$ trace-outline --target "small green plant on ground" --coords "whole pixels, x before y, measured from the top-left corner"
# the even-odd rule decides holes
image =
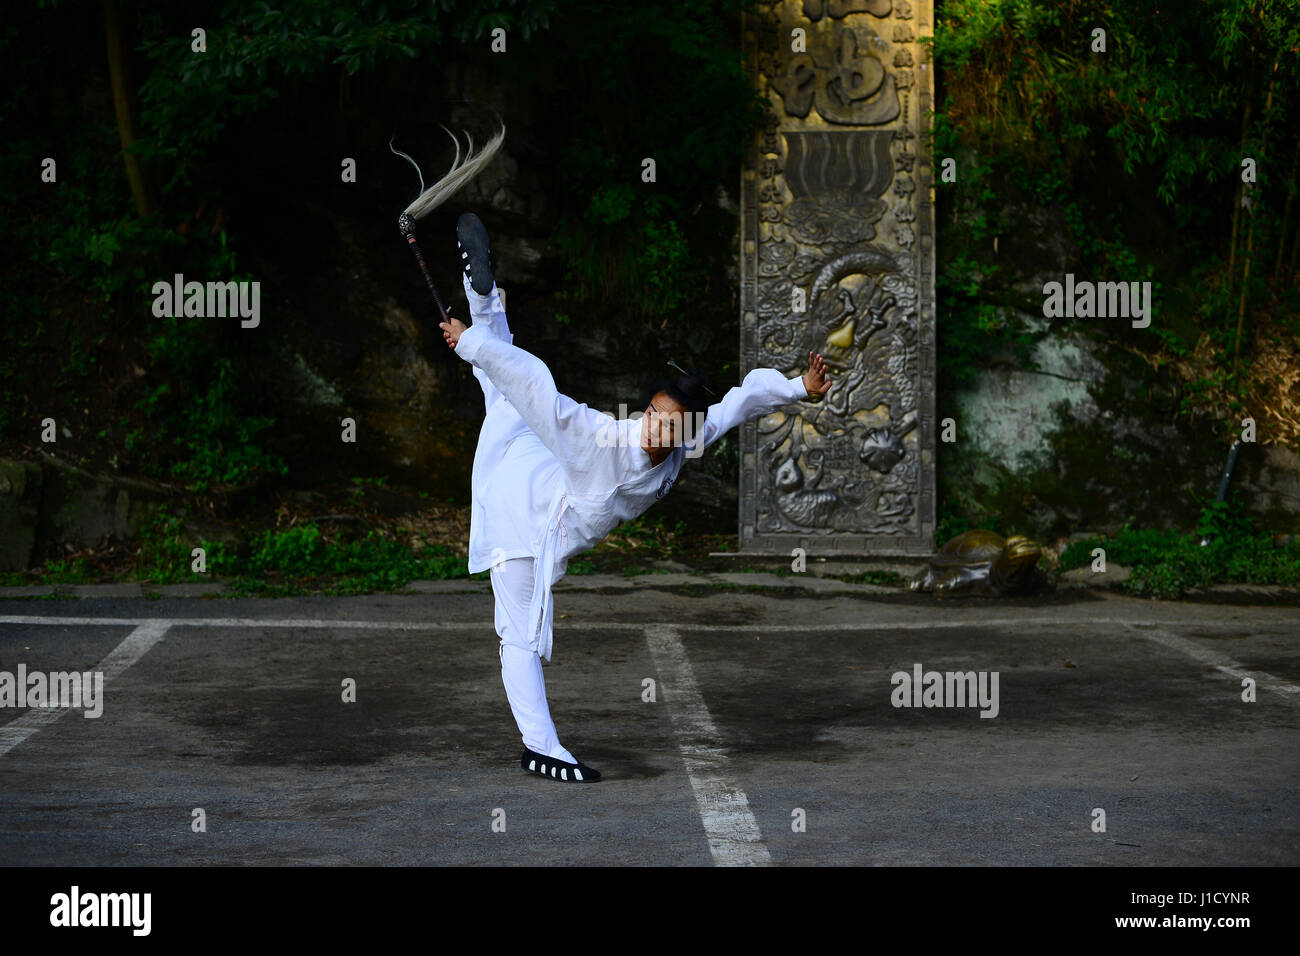
[[[83,557],[65,560],[56,560],[47,562],[41,570],[41,576],[44,583],[51,584],[80,584],[91,583],[94,579],[94,575],[87,561]]]
[[[329,540],[315,523],[279,530],[269,530],[252,539],[247,560],[230,559],[219,563],[214,570],[235,577],[230,589],[235,593],[255,593],[265,596],[292,593],[292,589],[318,589],[327,594],[343,595],[404,589],[412,580],[468,578],[466,560],[440,545],[430,545],[415,554],[405,542],[392,540],[372,531],[357,540]]]
[[[156,584],[188,583],[221,576],[233,595],[279,596],[317,590],[332,594],[351,594],[402,589],[413,580],[467,577],[466,560],[440,544],[427,546],[416,554],[405,542],[392,540],[372,531],[358,540],[330,539],[315,523],[265,531],[252,538],[245,556],[223,544],[206,541],[194,542],[183,535],[183,517],[163,507],[142,533],[136,575],[139,580]],[[206,554],[206,575],[191,571],[192,547],[204,547]]]
[[[141,530],[135,570],[136,581],[161,585],[204,581],[205,575],[192,571],[193,549],[197,547],[204,550],[208,574],[231,560],[228,549],[222,544],[204,540],[195,541],[184,534],[184,514],[173,511],[163,504]]]
[[[1131,575],[1120,587],[1135,595],[1176,599],[1192,589],[1227,583],[1292,586],[1300,585],[1300,546],[1276,547],[1270,534],[1257,532],[1237,501],[1208,503],[1203,507],[1195,534],[1130,528],[1126,526],[1115,535],[1072,543],[1061,555],[1060,570],[1091,566],[1094,548],[1103,548],[1106,562],[1131,569]]]
[[[906,579],[895,572],[884,570],[869,570],[861,573],[839,575],[837,579],[850,583],[878,585],[888,587],[903,587],[906,583]]]

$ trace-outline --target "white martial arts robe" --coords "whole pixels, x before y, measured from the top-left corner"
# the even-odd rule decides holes
[[[619,420],[559,393],[549,370],[541,360],[514,345],[496,287],[488,296],[479,296],[464,279],[473,324],[459,338],[456,353],[471,364],[485,392],[486,412],[472,469],[472,506],[468,571],[473,574],[490,568],[494,562],[522,557],[535,558],[529,639],[532,649],[549,660],[552,652],[551,586],[563,576],[570,558],[596,545],[616,526],[645,512],[668,492],[686,460],[686,449],[706,448],[737,424],[809,397],[800,377],[788,378],[777,369],[754,369],[710,409],[698,434],[677,447],[655,467],[640,444],[641,420]]]

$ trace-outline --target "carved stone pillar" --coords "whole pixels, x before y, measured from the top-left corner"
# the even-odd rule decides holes
[[[931,164],[920,144],[926,112],[932,109],[932,69],[916,39],[932,32],[932,0],[772,0],[745,17],[743,31],[751,80],[770,102],[766,120],[746,160],[741,189],[741,374],[759,366],[805,372],[809,350],[825,355],[834,385],[822,401],[804,403],[743,425],[740,437],[740,549],[788,554],[798,545],[811,554],[893,555],[930,553],[934,526],[934,382],[935,378],[934,235]]]

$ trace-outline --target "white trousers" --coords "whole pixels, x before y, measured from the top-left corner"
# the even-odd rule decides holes
[[[503,560],[491,569],[490,576],[496,600],[495,627],[499,637],[503,684],[525,747],[540,754],[573,763],[577,760],[560,744],[547,702],[542,661],[529,632],[530,609],[533,587],[534,560],[530,557]],[[549,629],[553,624],[553,605],[544,626]]]
[[[500,639],[499,653],[504,687],[524,745],[538,754],[573,763],[577,760],[559,742],[546,697],[542,660],[530,635],[529,623],[533,588],[534,558],[513,558],[496,563],[489,572],[496,601],[495,628]],[[487,296],[479,296],[465,279],[464,285],[473,323],[488,325],[497,336],[509,343],[513,337],[496,288]],[[520,431],[527,431],[527,426],[481,369],[475,367],[473,373],[483,389],[486,415],[513,416]],[[553,607],[552,603],[548,619],[543,626],[549,630],[553,625]]]

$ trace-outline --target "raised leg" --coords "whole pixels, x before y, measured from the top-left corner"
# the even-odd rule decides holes
[[[513,343],[513,335],[509,327],[500,291],[494,283],[490,292],[486,295],[479,295],[473,288],[468,276],[463,276],[463,284],[469,306],[469,312],[472,324],[487,324],[497,337],[508,343]]]
[[[468,276],[463,276],[463,283],[469,307],[469,313],[472,325],[483,325],[488,327],[494,336],[509,344],[513,344],[513,335],[510,330],[499,292],[494,284],[488,296],[480,295],[474,291]],[[472,370],[484,393],[486,410],[490,415],[503,396],[493,384],[485,371],[475,366]],[[503,405],[502,411],[518,417],[517,413]]]

